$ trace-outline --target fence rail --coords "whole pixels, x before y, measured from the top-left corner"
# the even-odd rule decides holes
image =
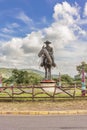
[[[43,86],[43,87],[39,85],[33,85],[29,86],[18,86],[6,87],[8,86],[4,87],[0,87],[0,99],[11,99],[12,101],[17,99],[21,100],[23,99],[24,101],[27,97],[27,99],[32,101],[36,100],[40,100],[42,99],[44,100],[49,99],[54,100],[60,98],[73,98],[80,97],[81,95],[81,86],[72,85],[67,87],[63,86],[59,87],[60,86],[48,86],[50,87],[46,86]]]

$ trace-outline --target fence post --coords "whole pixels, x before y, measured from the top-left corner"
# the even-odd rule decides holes
[[[34,101],[34,84],[32,87],[32,101]]]
[[[10,85],[12,92],[12,102],[13,100],[14,96],[14,92],[13,88],[14,90],[14,85],[12,84]]]
[[[85,96],[86,92],[86,89],[85,78],[84,66],[83,64],[82,71],[82,96]]]
[[[76,81],[75,84],[74,89],[73,98],[75,98],[76,90]]]

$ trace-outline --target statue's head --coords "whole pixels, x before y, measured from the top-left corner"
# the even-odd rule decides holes
[[[47,40],[48,41],[43,42],[47,45],[51,44],[51,42]]]

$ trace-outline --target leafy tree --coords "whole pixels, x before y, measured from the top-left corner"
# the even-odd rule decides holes
[[[81,64],[77,66],[76,65],[77,72],[78,70],[78,75],[75,76],[75,80],[77,84],[81,84],[81,74],[83,67],[84,69],[84,71],[87,76],[87,74],[87,64],[84,60],[82,63],[81,61]],[[87,80],[87,77],[86,75],[85,77]]]
[[[61,83],[64,85],[68,85],[74,83],[74,78],[73,78],[67,74],[63,74],[65,75],[61,75]],[[58,82],[59,82],[59,79],[58,78],[54,78],[55,81]]]
[[[7,79],[8,78],[4,78],[3,77],[2,82],[5,83],[9,84],[14,82],[14,80],[12,76],[10,77]]]
[[[61,75],[61,78],[62,82],[65,82],[69,84],[73,83],[74,79],[70,76],[67,74],[63,74],[65,75]]]
[[[39,75],[32,72],[33,73],[29,73],[29,72],[15,69],[12,71],[12,76],[14,80],[17,84],[25,84],[23,85],[28,84],[39,84],[37,83],[41,80],[41,76],[39,76]]]
[[[76,67],[77,70],[80,76],[83,66],[84,68],[84,72],[87,73],[87,66],[86,62],[82,61],[84,62],[80,62],[82,63]]]

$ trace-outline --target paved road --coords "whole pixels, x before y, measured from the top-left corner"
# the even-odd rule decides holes
[[[0,130],[87,130],[87,116],[9,116],[5,115],[7,116],[0,116]]]

